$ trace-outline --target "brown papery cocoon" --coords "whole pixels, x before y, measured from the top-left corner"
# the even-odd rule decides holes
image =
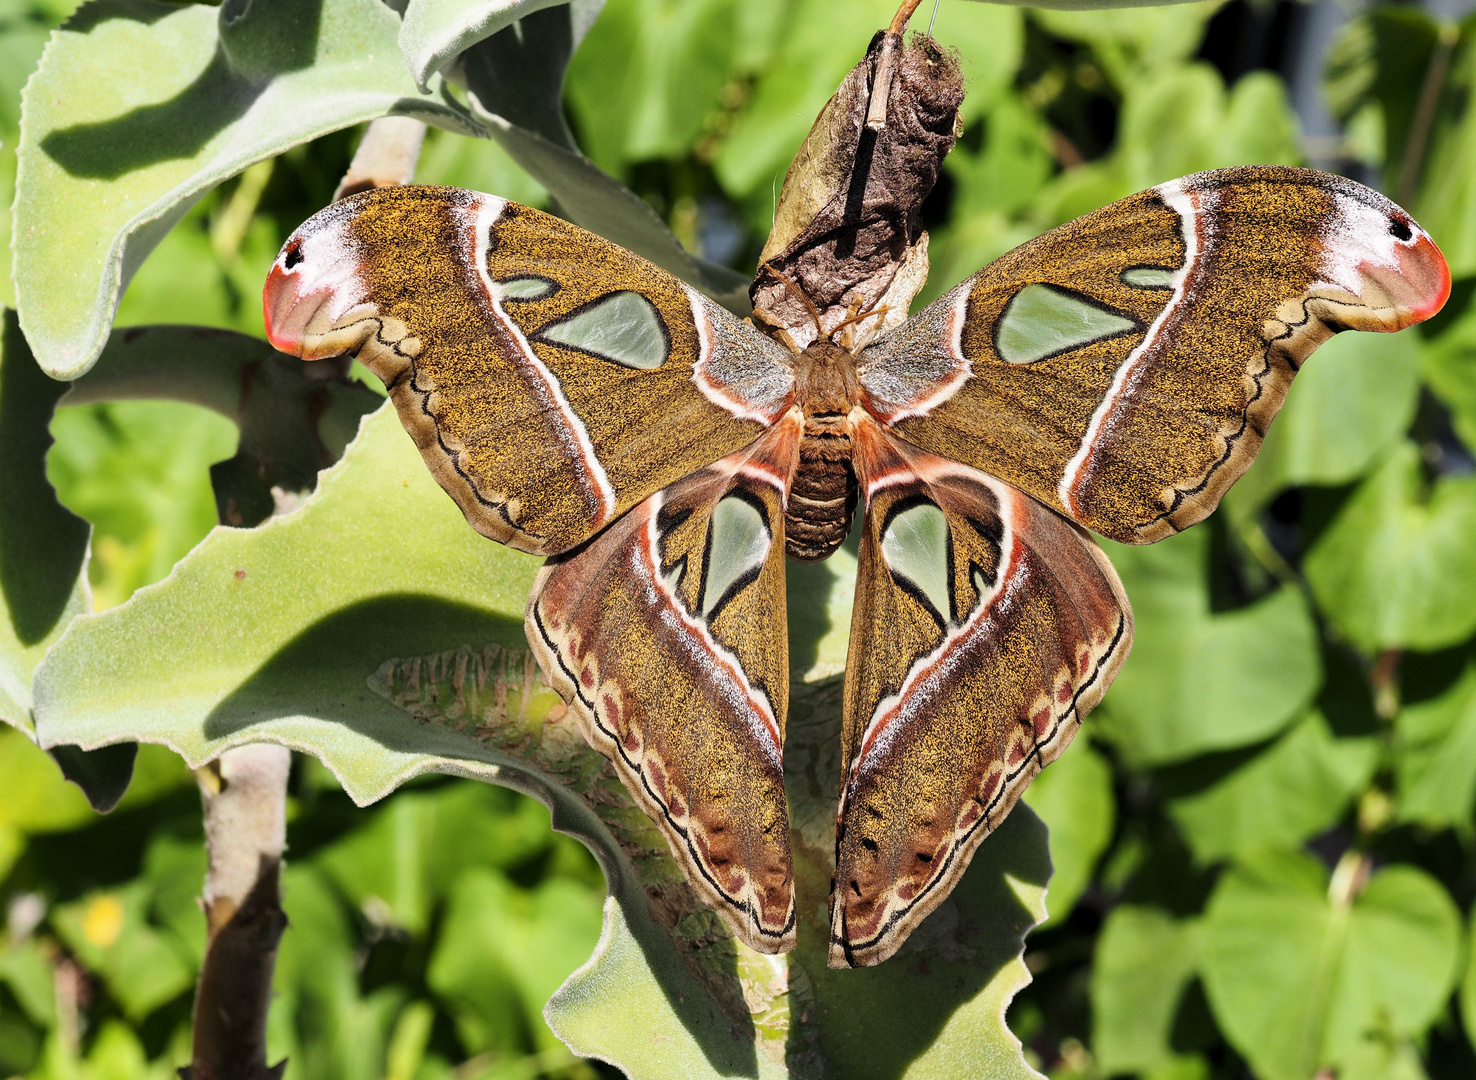
[[[918,213],[959,133],[964,79],[956,56],[925,36],[915,35],[904,46],[900,35],[882,31],[873,38],[866,57],[852,70],[819,115],[788,172],[751,292],[756,323],[786,333],[796,346],[805,347],[818,337],[814,319],[800,292],[812,303],[827,335],[849,319],[886,307],[885,314],[851,323],[842,330],[837,343],[855,349],[882,330],[902,323],[927,274],[926,237]],[[890,87],[872,86],[888,46],[895,54]],[[868,112],[886,117],[878,131],[866,125]],[[877,109],[874,97],[886,94],[885,109]]]

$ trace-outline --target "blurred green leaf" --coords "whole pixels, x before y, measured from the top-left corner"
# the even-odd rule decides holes
[[[1476,548],[1469,539],[1476,531],[1476,476],[1441,477],[1431,484],[1425,480],[1419,447],[1406,440],[1395,446],[1375,471],[1360,484],[1306,556],[1303,569],[1320,607],[1342,634],[1367,652],[1391,648],[1436,649],[1465,639],[1476,629]]]
[[[58,439],[47,460],[49,479],[69,509],[97,524],[90,574],[100,610],[123,602],[140,586],[161,579],[217,522],[216,504],[208,473],[212,464],[232,457],[238,440],[235,424],[213,412],[184,403],[157,401],[128,401],[59,409],[50,427]]]
[[[1379,758],[1378,739],[1372,735],[1337,737],[1320,711],[1313,711],[1264,749],[1230,769],[1192,794],[1169,798],[1168,810],[1197,858],[1204,863],[1251,853],[1263,847],[1292,847],[1334,825],[1371,778]]]
[[[53,967],[45,955],[40,944],[32,938],[11,943],[0,955],[0,978],[30,1018],[37,1023],[49,1026],[56,1020],[56,996]]]
[[[147,254],[207,190],[252,164],[325,133],[398,111],[467,131],[476,130],[452,104],[419,95],[394,42],[400,26],[393,12],[373,0],[290,0],[268,5],[180,6],[148,0],[96,0],[52,39],[25,95],[17,181],[15,276],[26,332],[43,367],[56,377],[73,378],[90,368],[101,350],[120,294]]]
[[[360,910],[373,910],[379,921],[415,934],[425,933],[431,917],[467,865],[510,867],[547,847],[547,812],[530,800],[517,800],[517,814],[506,813],[507,793],[489,787],[459,786],[427,793],[408,791],[377,812],[371,822],[318,856],[317,863]]]
[[[1472,94],[1476,92],[1476,18],[1468,17],[1458,27],[1442,23],[1440,48],[1451,50],[1441,58],[1450,65],[1430,124],[1429,144],[1422,161],[1410,162],[1407,174],[1411,181],[1418,179],[1418,193],[1410,202],[1422,225],[1437,239],[1455,277],[1476,273],[1476,171],[1470,167],[1476,155],[1476,108],[1471,107]],[[1409,195],[1396,189],[1396,197],[1409,201]]]
[[[1023,799],[1048,827],[1053,870],[1047,896],[1050,915],[1045,925],[1058,925],[1064,921],[1091,880],[1097,862],[1112,838],[1116,811],[1110,764],[1083,739],[1044,770],[1027,788]]]
[[[857,0],[842,7],[829,0],[796,0],[766,70],[758,78],[746,107],[737,115],[712,165],[725,190],[737,196],[759,195],[771,185],[776,194],[795,151],[799,148],[819,112],[846,74],[864,55],[872,34],[888,25],[897,5],[888,0]],[[768,221],[771,201],[764,197],[764,219]]]
[[[530,891],[517,890],[502,876],[486,869],[461,875],[448,903],[439,945],[430,962],[426,979],[433,990],[449,1002],[466,1046],[475,1053],[510,1049],[528,1040],[536,1049],[547,1050],[562,1046],[542,1021],[541,1008],[596,944],[601,930],[601,907],[597,899],[567,880],[551,878]],[[493,972],[501,972],[501,978],[488,977]]]
[[[1306,1080],[1320,1065],[1335,1068],[1367,1056],[1369,1041],[1421,1034],[1441,1011],[1456,980],[1462,940],[1461,919],[1444,888],[1424,872],[1404,864],[1377,871],[1356,899],[1330,898],[1327,871],[1313,859],[1294,853],[1267,853],[1227,872],[1221,879],[1200,923],[1201,969],[1210,1002],[1226,1036],[1264,1080]]]
[[[50,921],[64,941],[89,970],[103,978],[131,1021],[139,1021],[157,1008],[193,987],[195,971],[175,939],[152,926],[148,919],[149,892],[146,882],[136,881],[117,890],[94,893],[78,901],[57,907]]]
[[[404,7],[399,43],[420,89],[430,91],[430,78],[439,73],[461,53],[516,21],[542,9],[560,5],[560,0],[409,0]],[[604,0],[576,0],[572,5],[575,20],[587,26],[600,12]]]
[[[1468,665],[1462,677],[1441,696],[1403,707],[1395,719],[1395,761],[1399,819],[1439,828],[1449,826],[1469,828],[1476,799],[1476,666]]]
[[[268,1018],[268,1061],[288,1060],[285,1080],[314,1080],[319,1077],[333,1077],[337,1080],[381,1080],[387,1033],[406,996],[404,989],[391,984],[361,996],[356,942],[344,910],[327,880],[313,865],[288,865],[283,878],[283,908],[293,929],[282,938],[273,979],[274,1002]]]
[[[1319,348],[1313,360],[1298,373],[1251,469],[1226,496],[1226,505],[1234,517],[1246,517],[1258,511],[1285,488],[1310,485],[1337,486],[1359,478],[1408,428],[1418,404],[1420,363],[1425,351],[1417,334],[1341,333]]]
[[[439,184],[486,192],[539,208],[548,208],[547,190],[524,171],[497,142],[489,139],[470,139],[435,129],[427,132],[415,173],[415,183]]]
[[[1057,37],[1090,46],[1114,84],[1125,90],[1144,73],[1172,69],[1174,63],[1188,60],[1194,55],[1203,37],[1207,22],[1224,0],[1156,5],[1064,1],[1032,5],[1032,18]]]
[[[1110,911],[1097,939],[1091,981],[1093,1049],[1104,1074],[1149,1071],[1172,1063],[1174,1055],[1170,1042],[1175,1015],[1184,991],[1196,973],[1197,953],[1194,924],[1156,908],[1122,905]]]
[[[719,92],[728,79],[736,40],[736,6],[732,0],[607,0],[604,11],[570,64],[569,104],[580,121],[581,141],[593,161],[612,174],[620,176],[627,164],[652,158],[680,156],[688,152],[702,134],[707,117],[718,109]]]
[[[1426,386],[1450,409],[1453,428],[1467,448],[1476,447],[1476,278],[1455,281],[1447,306],[1433,323],[1422,328],[1426,342],[1422,350],[1423,364],[1422,373]]]
[[[1203,752],[1253,744],[1274,735],[1298,716],[1316,691],[1321,675],[1316,629],[1306,602],[1298,591],[1286,586],[1243,608],[1223,613],[1212,612],[1207,570],[1210,553],[1210,530],[1200,527],[1146,548],[1104,543],[1124,582],[1136,618],[1133,650],[1092,724],[1136,767],[1171,763]]]

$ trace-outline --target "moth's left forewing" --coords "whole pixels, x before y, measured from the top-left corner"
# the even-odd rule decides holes
[[[651,496],[584,547],[546,563],[530,599],[525,630],[540,663],[571,707],[589,743],[611,760],[627,789],[662,830],[693,887],[750,947],[765,953],[792,949],[795,926],[792,864],[782,767],[788,672],[784,563],[784,503],[802,426],[797,410],[772,427],[757,443]]]
[[[1379,194],[1346,179],[1304,169],[1248,167],[1198,174],[1158,186],[1063,225],[1008,253],[861,355],[860,375],[875,416],[914,444],[998,475],[1094,531],[1127,543],[1152,542],[1203,519],[1250,464],[1299,366],[1316,346],[1340,329],[1394,331],[1433,315],[1450,292],[1449,270],[1434,243],[1405,212]]]
[[[954,887],[980,841],[1004,819],[1032,777],[1066,747],[1084,714],[1098,702],[1131,646],[1132,621],[1127,599],[1109,562],[1088,535],[1009,484],[908,446],[867,421],[855,436],[857,470],[867,499],[845,699],[842,788],[832,900],[831,966],[868,966],[888,958]]]

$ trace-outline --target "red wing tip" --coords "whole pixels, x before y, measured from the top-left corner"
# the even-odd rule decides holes
[[[290,355],[301,356],[303,349],[302,329],[291,316],[298,303],[297,289],[290,276],[278,263],[272,266],[263,289],[263,312],[267,338],[274,348]]]
[[[1413,307],[1411,315],[1411,324],[1425,321],[1439,312],[1448,300],[1452,287],[1452,277],[1448,263],[1433,239],[1426,235],[1421,237],[1415,249],[1423,258],[1424,265],[1435,275],[1435,286],[1427,303]]]

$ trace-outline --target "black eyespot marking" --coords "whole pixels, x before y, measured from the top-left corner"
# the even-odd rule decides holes
[[[304,261],[300,246],[293,246],[286,254],[284,261],[284,265],[286,269],[290,270]]]
[[[929,853],[918,852],[916,855],[916,859],[920,862],[925,864],[932,863],[933,855]]]
[[[1402,242],[1408,242],[1412,237],[1412,231],[1408,223],[1401,219],[1392,219],[1389,229],[1390,234],[1398,240]]]
[[[874,852],[879,852],[879,845],[875,840],[868,838],[863,838],[861,841],[862,846],[868,850]]]
[[[856,896],[860,897],[862,893],[857,880],[853,880],[849,883],[850,887]]]

